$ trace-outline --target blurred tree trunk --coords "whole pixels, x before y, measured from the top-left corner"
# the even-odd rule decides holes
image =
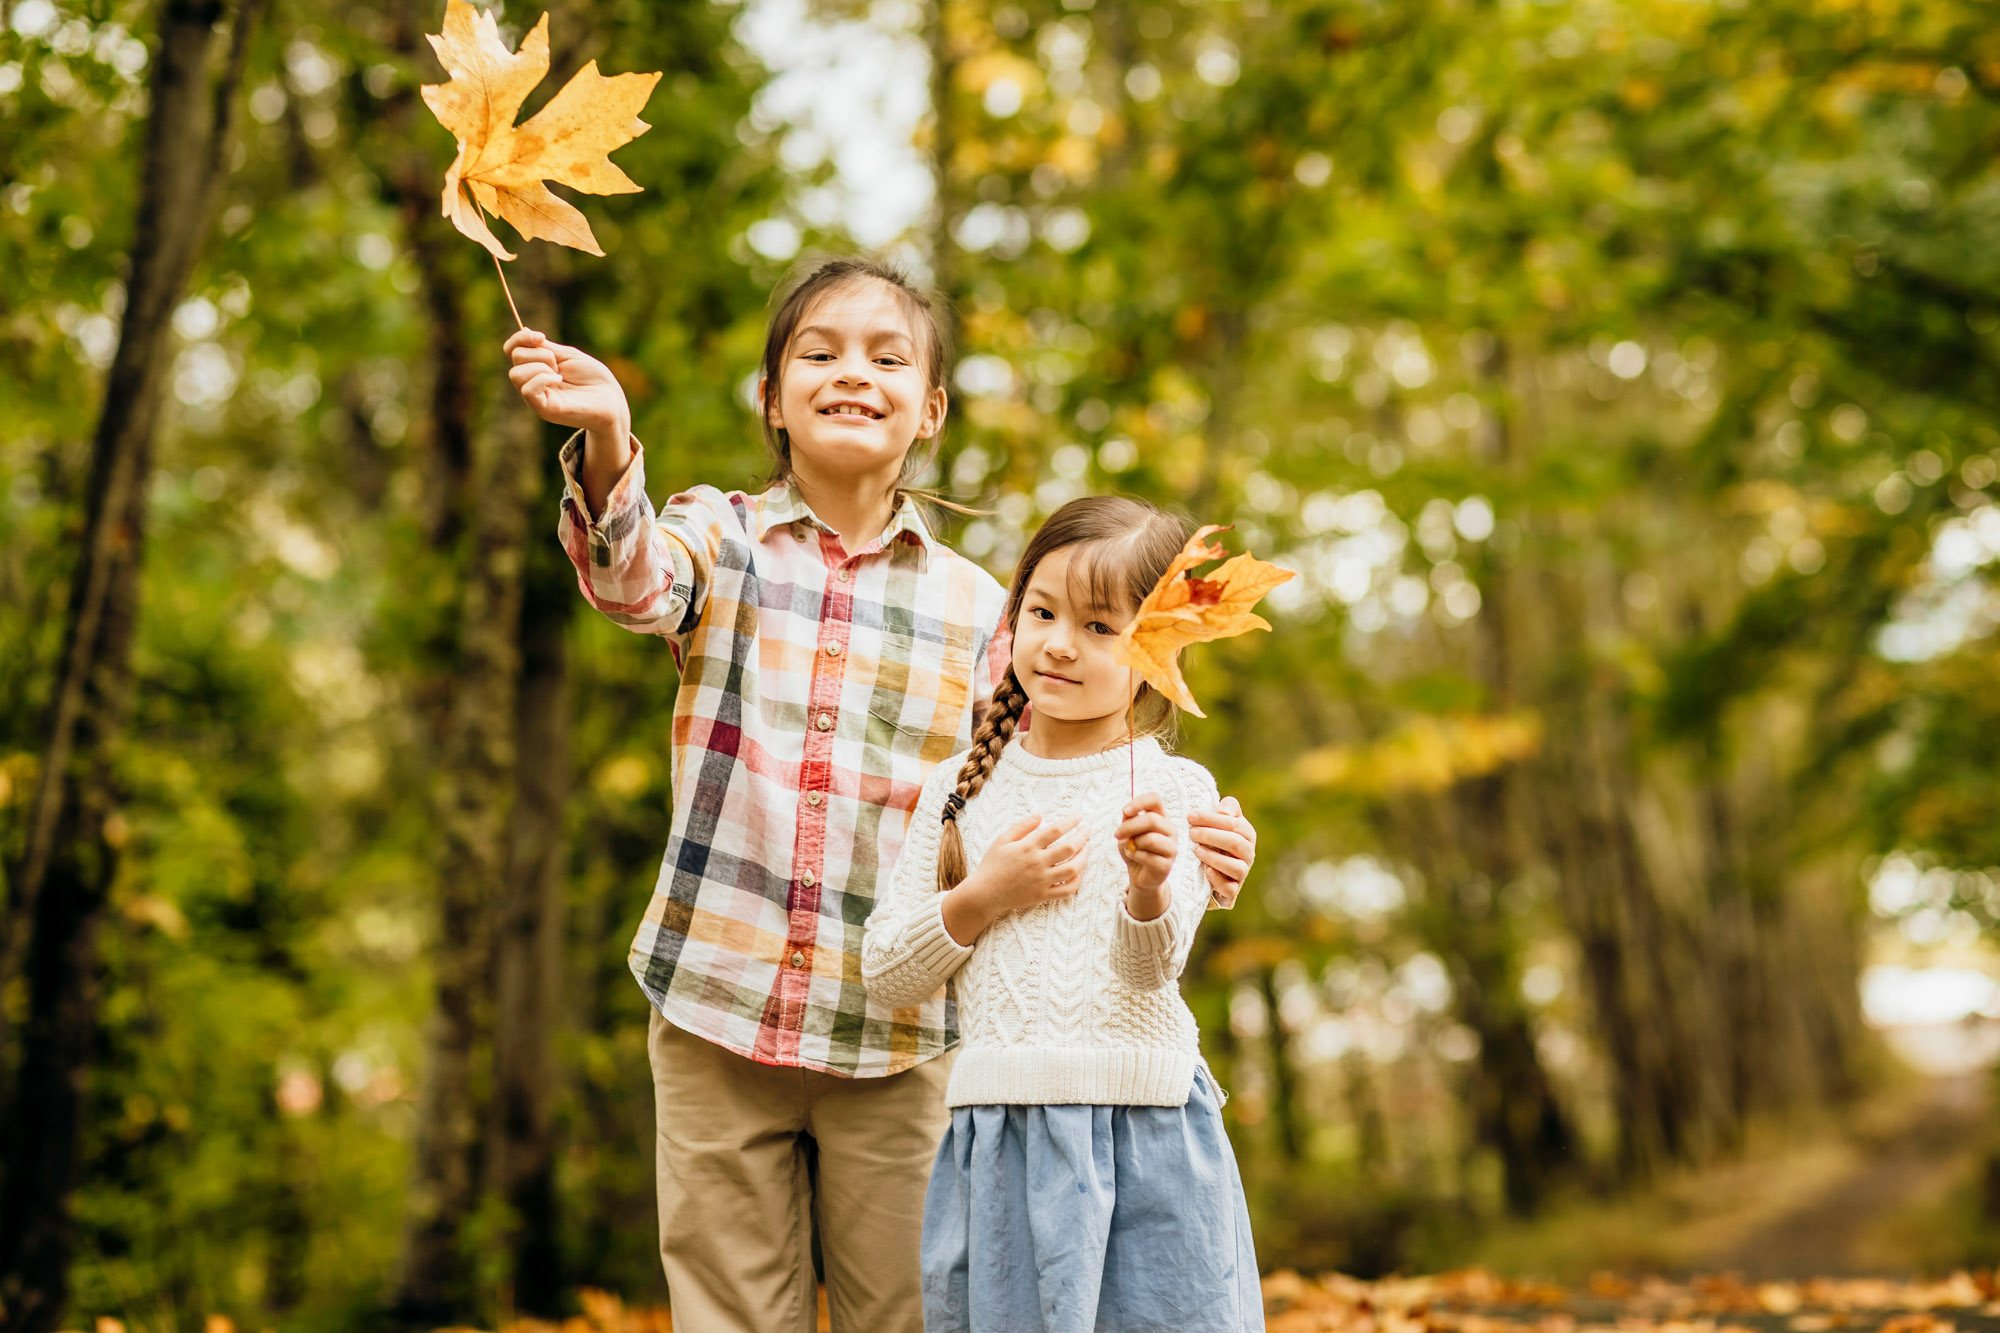
[[[476,436],[455,669],[438,769],[438,925],[431,955],[435,987],[395,1310],[403,1319],[439,1321],[468,1314],[473,1297],[462,1232],[477,1205],[480,1135],[479,1060],[492,1024],[488,1008],[494,905],[508,901],[521,671],[522,610],[529,517],[544,459],[540,424],[507,389],[492,428]],[[548,287],[539,250],[529,249],[515,267],[514,296],[525,317],[550,328]]]
[[[1342,1093],[1347,1112],[1355,1130],[1355,1158],[1358,1172],[1367,1182],[1379,1184],[1388,1177],[1390,1145],[1386,1122],[1368,1056],[1358,1047],[1353,1047],[1341,1059]]]
[[[1713,770],[1719,759],[1711,753],[1702,757],[1709,770],[1698,784],[1707,890],[1709,959],[1727,1048],[1720,1072],[1730,1111],[1721,1128],[1723,1148],[1739,1148],[1746,1119],[1759,1108],[1782,1110],[1794,1104],[1790,1089],[1798,1073],[1779,1044],[1764,963],[1767,956],[1766,937],[1776,923],[1767,918],[1774,911],[1782,913],[1783,904],[1754,893],[1738,838],[1736,811],[1720,777]]]
[[[1575,1137],[1539,1057],[1532,1023],[1519,989],[1518,942],[1506,890],[1525,876],[1530,862],[1527,831],[1521,827],[1522,768],[1512,764],[1492,774],[1470,779],[1404,813],[1401,843],[1417,853],[1432,897],[1418,919],[1428,943],[1452,965],[1454,1015],[1479,1038],[1467,1092],[1475,1138],[1501,1160],[1505,1206],[1517,1216],[1538,1210],[1554,1186],[1575,1169]],[[1480,682],[1488,711],[1500,716],[1511,712],[1520,704],[1517,582],[1512,557],[1488,552],[1481,611],[1473,623],[1472,674]],[[1490,416],[1478,446],[1485,462],[1518,485],[1515,413],[1504,403]],[[1507,349],[1501,344],[1475,373],[1502,384],[1509,368]]]
[[[171,318],[202,248],[227,166],[236,94],[263,0],[170,0],[161,14],[124,318],[94,439],[81,551],[72,579],[58,679],[52,694],[41,772],[0,950],[0,999],[26,963],[28,994],[13,1095],[6,1099],[7,1175],[0,1189],[0,1328],[36,1333],[56,1327],[63,1311],[72,1241],[67,1202],[77,1178],[82,1103],[97,1023],[97,934],[126,834],[116,807],[116,755],[129,713],[132,645],[139,608],[148,479],[171,339]],[[6,1042],[5,1004],[0,1002],[0,1043]]]
[[[1297,1166],[1305,1157],[1304,1109],[1300,1104],[1300,1081],[1292,1047],[1294,1035],[1282,1020],[1280,998],[1276,984],[1276,968],[1259,967],[1259,986],[1268,1014],[1267,1028],[1270,1042],[1271,1074],[1271,1102],[1280,1154],[1287,1166]]]
[[[509,1316],[561,1317],[564,1282],[556,1174],[556,1102],[560,1082],[557,1053],[565,930],[566,809],[571,781],[568,634],[578,601],[573,567],[553,536],[560,485],[548,428],[511,396],[503,411],[532,441],[522,458],[523,556],[518,624],[519,680],[515,695],[513,792],[504,889],[498,903],[493,941],[493,1108],[488,1179],[506,1209]],[[568,254],[538,245],[521,259],[517,301],[534,326],[566,339]],[[599,23],[591,5],[550,5],[564,38],[553,55],[557,68],[573,68],[600,51]]]
[[[443,164],[412,137],[421,120],[414,89],[402,88],[387,109],[391,160],[386,171],[417,266],[433,352],[426,435],[431,466],[426,525],[435,569],[455,572],[456,604],[435,607],[442,617],[429,654],[441,668],[423,706],[437,733],[438,922],[431,957],[435,987],[392,1315],[412,1325],[470,1318],[478,1304],[464,1234],[485,1179],[499,1181],[508,1197],[532,1195],[542,1174],[525,1142],[546,1142],[549,1032],[514,1033],[503,1066],[491,1040],[498,1005],[511,1025],[547,1022],[546,967],[533,956],[544,912],[532,901],[552,853],[537,843],[550,819],[560,822],[560,789],[516,807],[517,751],[524,738],[543,748],[561,716],[549,717],[547,688],[522,689],[523,648],[541,654],[539,670],[549,671],[546,646],[524,644],[522,609],[532,505],[543,466],[542,427],[501,381],[498,415],[483,433],[475,428],[475,356],[469,336],[469,244],[441,218],[436,200]],[[553,326],[546,255],[530,246],[508,278],[524,317],[544,328]],[[391,46],[423,68],[420,36],[431,15],[412,2],[393,10]],[[553,1250],[534,1260],[530,1285],[539,1306],[554,1275]],[[496,1095],[499,1131],[487,1136],[487,1096]],[[523,956],[519,931],[524,909],[529,953]],[[531,1209],[539,1221],[552,1213],[539,1201]],[[539,1087],[523,1097],[518,1085],[529,1078]]]
[[[1467,781],[1409,813],[1398,828],[1399,840],[1418,851],[1427,897],[1415,921],[1427,944],[1447,961],[1452,975],[1454,1016],[1478,1037],[1478,1049],[1468,1076],[1467,1097],[1475,1138],[1500,1159],[1505,1205],[1515,1215],[1529,1215],[1541,1207],[1553,1187],[1574,1170],[1575,1137],[1539,1056],[1530,1015],[1519,992],[1518,941],[1505,890],[1523,873],[1508,814],[1509,777],[1505,772]]]
[[[578,1190],[580,1215],[570,1220],[577,1237],[573,1282],[603,1287],[615,1279],[616,1270],[606,1258],[618,1252],[620,1234],[655,1209],[653,1168],[656,1134],[652,1132],[652,1102],[649,1095],[639,1102],[627,1100],[628,1080],[610,1075],[607,1065],[584,1061],[576,1071],[577,1142],[585,1149]],[[613,1030],[633,987],[624,954],[631,930],[612,881],[587,879],[577,906],[565,991],[577,1033],[600,1034]],[[642,1144],[643,1173],[615,1170],[610,1146],[623,1142]],[[589,668],[579,663],[575,670],[582,692],[589,689]],[[593,756],[582,755],[577,771],[590,771]]]
[[[958,72],[958,55],[949,29],[948,0],[929,0],[925,34],[930,55],[931,147],[934,199],[929,248],[933,287],[943,300],[946,329],[955,347],[961,315],[959,307],[963,294],[963,278],[953,228],[965,204],[963,189],[952,168],[959,135],[951,90]]]
[[[73,1240],[67,1203],[79,1179],[80,1137],[91,1055],[96,1036],[99,987],[98,934],[124,836],[116,802],[111,744],[126,719],[131,686],[126,668],[138,609],[137,547],[143,536],[144,491],[128,490],[121,526],[132,548],[113,559],[107,597],[93,637],[102,664],[91,680],[77,732],[73,774],[31,921],[32,941],[26,960],[28,991],[16,1078],[5,1121],[6,1175],[0,1191],[0,1327],[11,1333],[42,1333],[58,1327],[67,1295]],[[145,464],[151,446],[142,444],[135,462]]]
[[[1636,760],[1621,712],[1625,703],[1605,687],[1571,680],[1553,692],[1549,708],[1547,764],[1539,813],[1556,872],[1559,902],[1581,953],[1585,983],[1610,1065],[1613,1104],[1620,1134],[1618,1170],[1628,1181],[1647,1178],[1669,1163],[1696,1160],[1729,1137],[1729,1114],[1723,1084],[1730,1059],[1711,966],[1704,956],[1701,919],[1693,907],[1669,905],[1644,857],[1632,819]],[[1551,575],[1542,584],[1568,653],[1581,659],[1586,641],[1575,580]]]
[[[527,571],[520,625],[521,680],[516,703],[516,786],[504,899],[500,903],[494,954],[496,1009],[494,1031],[495,1134],[491,1175],[509,1213],[512,1305],[523,1314],[559,1317],[563,1283],[556,1190],[555,1102],[558,1085],[555,1039],[560,1017],[566,857],[565,813],[570,783],[568,634],[576,599],[572,566],[551,535],[557,490],[555,471],[542,456],[534,472],[541,483],[527,512]]]
[[[1483,899],[1492,924],[1482,935],[1488,946],[1468,953],[1468,973],[1460,989],[1460,1019],[1474,1029],[1481,1045],[1475,1068],[1472,1113],[1481,1138],[1497,1151],[1503,1164],[1505,1197],[1509,1211],[1522,1216],[1538,1210],[1552,1187],[1575,1170],[1575,1137],[1543,1067],[1519,985],[1518,955],[1505,894],[1528,871],[1527,836],[1521,825],[1523,769],[1512,764],[1492,776],[1460,785],[1458,809],[1475,847],[1473,865],[1486,867],[1491,881]],[[1476,624],[1477,673],[1493,711],[1506,715],[1518,706],[1523,692],[1518,665],[1523,654],[1519,579],[1511,554],[1490,552],[1486,594]],[[1516,410],[1511,394],[1488,419],[1479,448],[1488,463],[1518,485],[1523,463]],[[1505,389],[1515,356],[1505,342],[1497,342],[1475,374]]]

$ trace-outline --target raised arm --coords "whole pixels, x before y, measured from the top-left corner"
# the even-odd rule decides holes
[[[644,451],[634,442],[629,465],[606,499],[600,516],[591,518],[578,474],[585,443],[573,436],[560,453],[565,488],[557,534],[578,575],[579,585],[588,601],[614,623],[638,633],[676,635],[690,631],[699,617],[717,560],[726,543],[748,541],[744,518],[721,493],[708,486],[674,497],[657,516],[645,490]]]
[[[646,493],[644,451],[629,431],[629,406],[614,376],[601,362],[532,330],[519,330],[504,344],[513,362],[509,374],[526,404],[546,420],[579,428],[559,453],[564,489],[557,536],[576,569],[585,598],[612,621],[635,632],[673,635],[689,631],[701,611],[710,575],[722,546],[743,525],[721,494],[704,487],[676,498],[657,516]]]

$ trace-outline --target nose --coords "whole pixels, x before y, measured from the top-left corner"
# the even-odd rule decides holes
[[[1045,649],[1051,657],[1066,660],[1074,660],[1075,652],[1070,629],[1067,625],[1059,622],[1050,627],[1044,643]]]
[[[843,386],[854,387],[868,387],[872,382],[872,366],[865,356],[849,356],[842,358],[837,368],[836,383]]]

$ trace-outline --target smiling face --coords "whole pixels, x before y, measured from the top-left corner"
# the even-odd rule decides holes
[[[1139,686],[1132,672],[1111,656],[1117,635],[1135,608],[1093,606],[1092,580],[1076,562],[1088,559],[1089,547],[1074,545],[1051,552],[1037,564],[1024,591],[1013,629],[1013,669],[1034,710],[1030,735],[1063,740],[1065,750],[1089,741],[1115,744],[1126,732],[1126,710]]]
[[[935,386],[904,299],[888,283],[864,276],[825,291],[805,310],[782,355],[775,393],[767,380],[763,390],[770,423],[789,438],[792,467],[808,485],[848,486],[857,478],[881,478],[885,487],[893,487],[913,442],[934,436],[943,424],[947,403],[943,386]]]

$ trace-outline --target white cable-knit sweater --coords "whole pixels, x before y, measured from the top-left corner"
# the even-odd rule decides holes
[[[1133,747],[1138,792],[1157,791],[1181,845],[1169,877],[1171,906],[1157,919],[1138,923],[1126,912],[1127,871],[1113,836],[1130,796],[1127,746],[1076,759],[1038,759],[1017,740],[1004,748],[985,786],[958,816],[969,864],[975,868],[996,836],[1028,815],[1082,815],[1089,832],[1089,856],[1081,889],[1071,898],[1005,914],[968,947],[959,945],[944,928],[935,874],[945,796],[955,786],[959,762],[940,763],[922,790],[902,852],[865,928],[861,966],[869,994],[895,1007],[919,1004],[950,980],[955,984],[962,1045],[947,1088],[947,1105],[1010,1104],[1182,1105],[1188,1100],[1199,1055],[1197,1027],[1176,985],[1210,895],[1189,841],[1187,814],[1217,806],[1217,787],[1206,770],[1144,738]]]

